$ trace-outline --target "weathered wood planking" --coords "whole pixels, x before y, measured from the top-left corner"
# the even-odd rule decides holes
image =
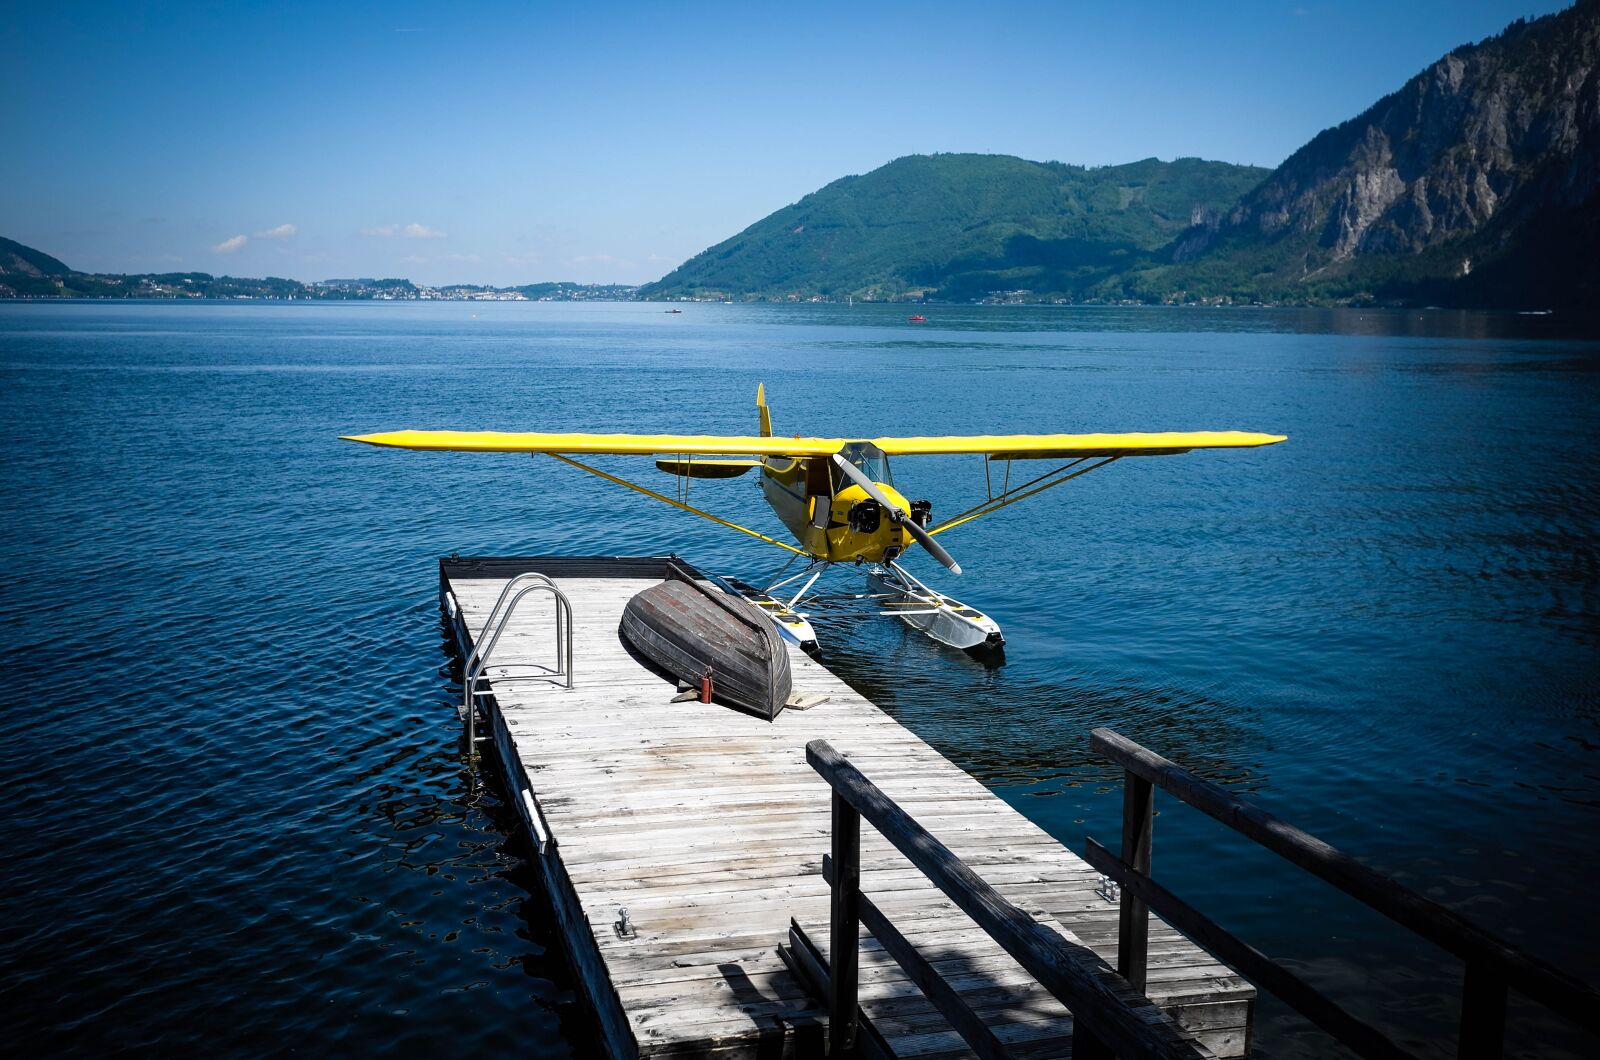
[[[1093,892],[1099,877],[1084,862],[815,661],[796,651],[791,656],[794,690],[829,697],[808,711],[786,711],[773,723],[722,706],[667,702],[676,689],[635,660],[617,634],[626,600],[661,577],[662,559],[528,558],[450,559],[441,563],[441,590],[459,640],[469,649],[508,577],[529,569],[549,574],[573,603],[575,689],[555,680],[517,680],[555,662],[554,616],[547,600],[533,599],[517,612],[490,661],[490,730],[518,812],[535,840],[550,838],[535,858],[607,1048],[617,1056],[746,1055],[820,1051],[826,1015],[784,965],[778,953],[792,918],[821,931],[829,921],[829,889],[820,874],[830,835],[830,790],[805,761],[805,742],[825,737],[1006,897],[1052,928],[1115,962],[1118,908]],[[862,836],[862,888],[1019,1056],[1065,1055],[1069,1048],[1072,1019],[1056,1001],[869,827]],[[1220,1057],[1245,1055],[1255,990],[1159,921],[1150,922],[1149,994]],[[880,945],[863,933],[860,1004],[902,1057],[964,1056],[963,1044]],[[624,907],[637,934],[622,939],[613,927]]]

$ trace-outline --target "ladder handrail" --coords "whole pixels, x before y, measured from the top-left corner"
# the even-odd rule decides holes
[[[468,742],[469,756],[476,755],[476,688],[499,640],[521,600],[532,592],[549,591],[556,601],[557,658],[554,676],[565,675],[568,690],[574,687],[572,658],[573,618],[570,600],[548,577],[538,574],[524,574],[512,579],[513,583],[533,577],[540,580],[518,590],[501,613],[499,601],[491,614],[496,623],[486,643],[483,638],[489,631],[488,622],[475,643],[463,676],[463,699],[468,722]],[[501,595],[503,601],[510,587],[510,583]]]
[[[505,609],[485,647],[479,652],[479,644],[474,647],[475,663],[469,671],[467,680],[468,690],[480,679],[491,655],[521,599],[530,593],[545,590],[553,594],[557,602],[557,660],[555,674],[567,676],[567,687],[572,688],[571,655],[571,605],[565,594],[546,578],[542,583],[527,586],[517,592]]]
[[[477,660],[485,636],[498,617],[507,597],[515,586],[521,582],[530,579],[539,579],[542,583],[554,586],[553,581],[547,576],[538,572],[525,572],[515,576],[507,581],[474,641],[472,650],[464,661],[463,666],[470,669]],[[465,615],[462,623],[465,625]]]

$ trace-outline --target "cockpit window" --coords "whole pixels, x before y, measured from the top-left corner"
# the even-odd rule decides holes
[[[840,450],[840,454],[850,463],[860,469],[875,482],[889,485],[893,484],[888,459],[881,449],[868,442],[854,442],[846,445]],[[834,492],[836,493],[853,484],[833,465]]]

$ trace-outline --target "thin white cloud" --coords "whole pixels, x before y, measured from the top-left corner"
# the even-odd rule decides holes
[[[255,238],[272,240],[285,239],[296,235],[297,227],[291,223],[285,223],[271,228],[255,232]]]
[[[248,241],[248,237],[243,234],[238,234],[215,245],[212,249],[215,254],[231,254],[243,247]]]
[[[631,261],[607,254],[578,255],[571,260],[575,264],[602,264],[633,268],[636,264]]]
[[[387,224],[361,229],[359,234],[364,236],[386,238],[399,236],[410,239],[440,239],[448,237],[446,232],[428,225],[414,222],[405,225]]]
[[[470,263],[477,263],[481,261],[481,257],[477,254],[469,253],[452,253],[444,256],[443,260],[451,262]]]
[[[422,256],[413,254],[400,257],[396,262],[403,264],[419,265],[425,263],[426,259]]]

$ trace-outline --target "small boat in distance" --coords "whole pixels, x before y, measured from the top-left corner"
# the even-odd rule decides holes
[[[783,709],[793,693],[789,654],[774,624],[749,602],[691,579],[687,574],[672,566],[667,580],[636,593],[625,605],[619,631],[629,646],[657,669],[695,689],[709,689],[709,699],[772,721]]]
[[[665,313],[670,314],[681,314],[682,310],[674,308],[665,311]]]
[[[925,323],[927,319],[924,315],[912,315],[907,318],[909,322],[916,323]]]

